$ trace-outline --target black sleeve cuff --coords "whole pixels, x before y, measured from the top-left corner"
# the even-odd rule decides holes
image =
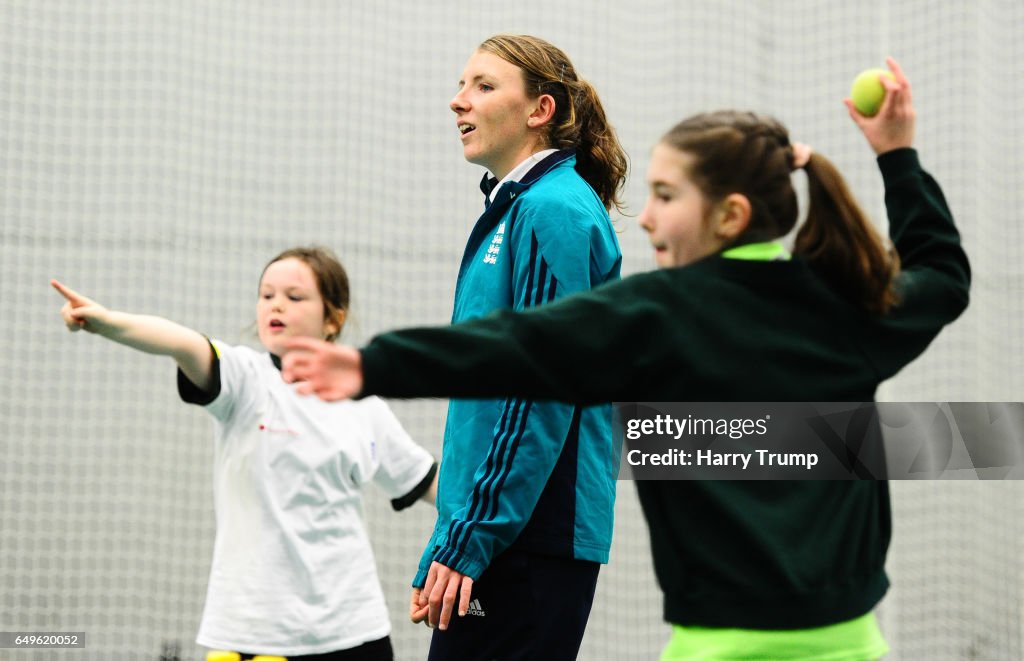
[[[438,463],[435,461],[421,482],[409,492],[403,496],[391,500],[391,505],[395,511],[400,511],[414,504],[429,488],[438,470]]]
[[[884,184],[888,186],[901,179],[908,174],[922,171],[917,151],[912,148],[908,147],[895,149],[881,154],[877,156],[877,162],[882,175]]]
[[[352,399],[361,399],[373,395],[378,395],[381,391],[382,381],[388,373],[385,359],[376,348],[373,340],[368,345],[360,350],[363,384],[361,391]]]
[[[180,369],[177,370],[177,384],[179,397],[186,403],[205,406],[211,403],[219,396],[221,388],[219,361],[219,356],[215,348],[207,337],[207,342],[210,343],[212,360],[209,391],[205,391],[201,389],[188,379]]]

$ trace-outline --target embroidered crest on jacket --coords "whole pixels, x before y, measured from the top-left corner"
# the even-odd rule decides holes
[[[505,222],[502,222],[498,227],[496,232],[484,257],[483,261],[487,264],[496,264],[498,255],[500,252],[501,246],[504,240]]]

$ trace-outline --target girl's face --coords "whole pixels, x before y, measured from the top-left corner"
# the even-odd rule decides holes
[[[465,66],[457,93],[450,103],[450,107],[457,115],[456,123],[460,132],[466,161],[485,167],[500,180],[517,165],[541,148],[541,136],[531,125],[531,116],[538,104],[527,97],[523,75],[518,67],[495,55],[484,51],[477,51],[470,57]]]
[[[655,253],[655,261],[660,268],[686,265],[719,251],[726,242],[716,234],[717,212],[701,190],[687,176],[693,161],[693,156],[660,142],[653,149],[647,176],[650,193],[645,206],[638,219],[639,226],[647,232]]]
[[[321,339],[338,330],[336,323],[325,319],[324,304],[315,276],[310,266],[298,258],[286,258],[269,264],[261,278],[257,308],[258,336],[264,347],[273,354],[281,356],[284,350],[284,344],[290,337],[311,337]]]

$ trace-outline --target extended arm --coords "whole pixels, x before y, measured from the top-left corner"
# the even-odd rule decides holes
[[[898,64],[890,57],[888,62],[895,79],[880,78],[886,89],[886,98],[878,115],[869,118],[859,115],[847,99],[850,116],[862,131],[876,154],[885,187],[885,199],[891,239],[899,256],[901,271],[896,280],[897,305],[879,320],[879,333],[870,344],[874,364],[883,378],[889,378],[906,364],[908,356],[916,356],[927,347],[944,325],[956,319],[968,305],[971,270],[948,204],[938,183],[921,167],[917,153],[912,147],[915,118],[910,86]]]
[[[305,338],[292,339],[282,363],[285,381],[298,382],[297,392],[331,400],[375,394],[394,398],[437,397],[467,398],[517,396],[576,403],[585,405],[620,400],[657,399],[648,377],[660,364],[660,351],[667,345],[656,338],[662,332],[677,332],[684,338],[688,315],[660,307],[647,299],[653,288],[673,287],[667,273],[650,271],[524,312],[503,311],[452,326],[404,329],[377,336],[362,350]]]
[[[60,313],[70,331],[86,330],[113,341],[146,353],[169,356],[175,360],[185,376],[197,386],[205,390],[210,386],[213,356],[209,342],[199,333],[163,318],[110,310],[55,280],[51,280],[51,285],[67,299]]]
[[[897,62],[891,57],[886,59],[895,79],[881,76],[880,80],[886,89],[886,96],[880,111],[870,118],[857,112],[849,98],[845,100],[850,116],[860,129],[878,158],[886,190],[886,205],[890,222],[890,234],[905,271],[923,269],[943,274],[946,284],[962,292],[964,306],[970,278],[970,269],[944,196],[937,182],[921,168],[915,153],[911,151],[914,139],[916,117],[910,84]]]

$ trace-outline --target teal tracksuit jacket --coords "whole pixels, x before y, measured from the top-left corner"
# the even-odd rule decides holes
[[[437,498],[438,519],[412,585],[422,587],[432,560],[476,579],[497,555],[508,549],[607,563],[612,531],[618,454],[611,435],[611,411],[608,405],[590,407],[516,399],[454,400],[450,402],[445,432]],[[620,278],[621,251],[607,211],[595,192],[576,172],[573,152],[559,151],[543,159],[518,182],[505,182],[474,226],[463,257],[456,286],[453,322],[481,317],[495,310],[528,308]]]

